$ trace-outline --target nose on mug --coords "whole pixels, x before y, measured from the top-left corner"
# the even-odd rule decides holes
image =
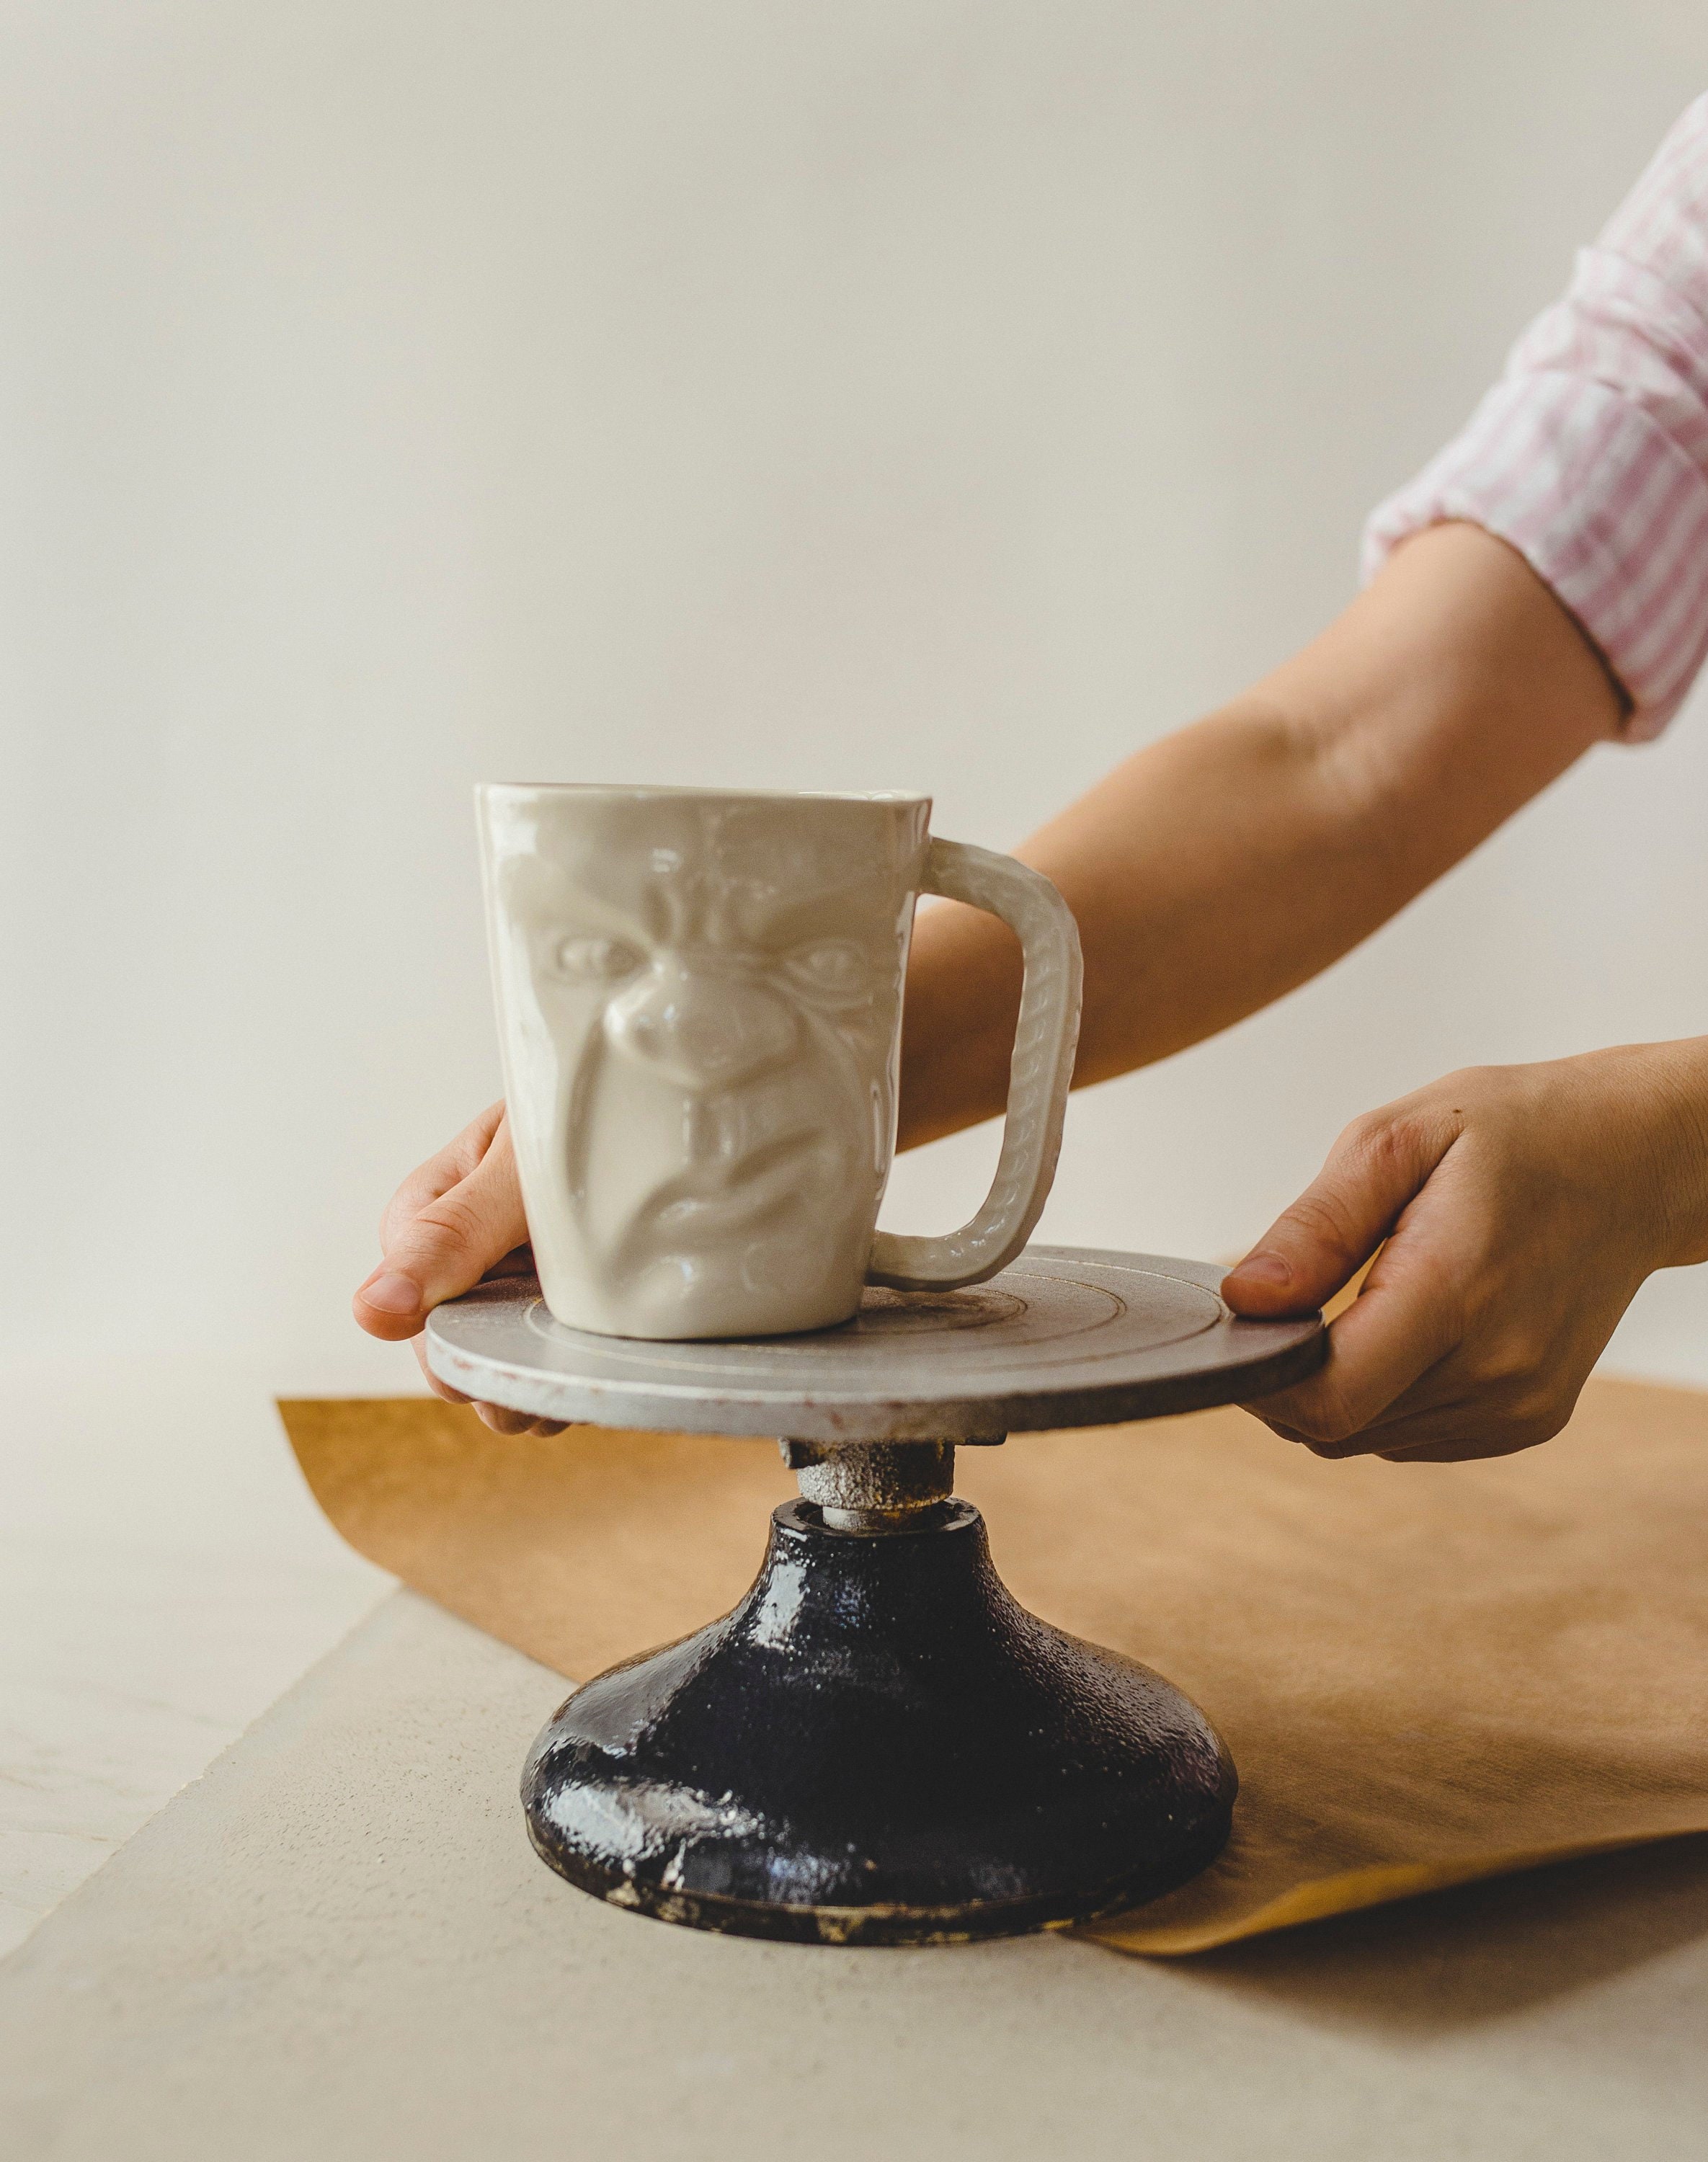
[[[1009,858],[930,835],[930,799],[910,794],[839,796],[556,784],[485,784],[476,791],[494,990],[509,1113],[527,1219],[546,1305],[560,1323],[595,1333],[652,1339],[755,1336],[828,1327],[852,1318],[869,1282],[904,1289],[948,1289],[991,1276],[1019,1253],[1042,1211],[1054,1172],[1079,1025],[1081,957],[1073,916],[1049,881]],[[938,893],[998,914],[1021,937],[1026,971],[1000,1157],[990,1194],[970,1222],[942,1238],[902,1237],[875,1229],[894,1149],[903,984],[916,901]]]
[[[683,1086],[698,1091],[732,1086],[745,1077],[789,1057],[798,1040],[798,1022],[786,1002],[765,986],[695,964],[692,958],[663,955],[612,999],[603,1018],[606,1037],[616,1053],[678,1079]]]

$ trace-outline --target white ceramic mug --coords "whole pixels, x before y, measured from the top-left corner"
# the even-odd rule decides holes
[[[913,795],[838,796],[588,786],[487,784],[476,790],[509,1118],[545,1303],[560,1321],[582,1330],[654,1340],[750,1336],[828,1327],[854,1314],[867,1282],[916,1290],[967,1285],[990,1276],[1019,1253],[1041,1212],[1054,1173],[1078,1029],[1081,974],[1077,927],[1053,885],[1011,859],[929,835],[930,799]],[[1026,970],[1001,1157],[989,1197],[969,1225],[941,1239],[875,1231],[894,1147],[903,983],[915,903],[921,891],[948,896],[998,914],[1020,935]]]

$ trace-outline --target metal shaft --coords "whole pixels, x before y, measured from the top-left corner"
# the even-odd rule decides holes
[[[955,1449],[950,1441],[824,1444],[785,1439],[780,1444],[786,1463],[797,1472],[802,1497],[821,1509],[826,1525],[833,1529],[875,1535],[909,1528],[921,1512],[951,1497]]]

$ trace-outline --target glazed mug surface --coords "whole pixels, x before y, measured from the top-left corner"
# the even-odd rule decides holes
[[[486,784],[476,790],[494,986],[510,1125],[542,1297],[556,1320],[593,1333],[662,1340],[774,1334],[828,1327],[853,1316],[867,1282],[906,1289],[948,1288],[989,1277],[1018,1254],[1040,1214],[1054,1173],[1079,1022],[1081,957],[1072,915],[1050,882],[1010,858],[931,836],[929,798],[914,795],[839,796],[551,784]],[[969,1224],[940,1239],[875,1230],[894,1149],[903,984],[915,903],[921,892],[946,895],[998,914],[1021,938],[1026,971],[1002,1152],[990,1195]]]

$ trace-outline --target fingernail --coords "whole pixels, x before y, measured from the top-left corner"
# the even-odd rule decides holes
[[[1279,1286],[1293,1282],[1293,1270],[1283,1256],[1272,1251],[1262,1251],[1248,1256],[1230,1274],[1245,1280]]]
[[[381,1312],[401,1317],[418,1312],[420,1303],[420,1290],[413,1281],[400,1273],[388,1272],[363,1287],[361,1296],[369,1306]]]

